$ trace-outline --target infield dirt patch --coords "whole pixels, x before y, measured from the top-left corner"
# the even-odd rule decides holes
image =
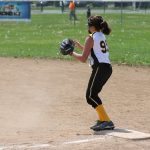
[[[86,103],[85,97],[85,93],[91,71],[87,64],[83,64],[78,62],[72,62],[56,60],[30,59],[0,58],[0,145],[24,144],[41,143],[49,143],[55,146],[41,149],[88,150],[99,150],[97,149],[110,150],[150,150],[150,140],[140,141],[130,141],[123,139],[111,137],[106,137],[99,140],[88,142],[75,144],[63,145],[61,143],[68,141],[85,139],[90,138],[98,138],[100,135],[93,135],[93,132],[89,128],[97,118],[96,111]],[[118,65],[113,65],[113,75],[103,89],[101,96],[106,109],[117,127],[130,129],[149,133],[150,131],[150,68],[146,67],[133,67]],[[34,148],[25,148],[29,150]]]

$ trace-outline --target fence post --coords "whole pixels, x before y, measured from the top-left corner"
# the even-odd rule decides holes
[[[123,24],[123,1],[121,0],[121,27]]]

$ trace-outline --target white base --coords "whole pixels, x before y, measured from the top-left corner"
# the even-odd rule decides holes
[[[149,133],[145,133],[137,131],[125,129],[115,128],[117,129],[111,130],[106,130],[95,132],[93,133],[96,135],[106,135],[122,138],[134,140],[137,140],[150,139],[150,135]]]

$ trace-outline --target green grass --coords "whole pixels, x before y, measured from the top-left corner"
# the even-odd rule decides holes
[[[38,15],[32,15],[32,21],[27,23],[19,22],[0,22],[0,56],[7,57],[24,57],[57,58],[63,58],[58,52],[59,46],[59,42],[61,42],[64,38],[69,37],[74,39],[78,39],[82,43],[84,43],[85,38],[87,34],[86,17],[82,14],[78,15],[79,20],[74,28],[73,22],[71,23],[68,19],[68,14],[61,15],[63,14],[40,14]],[[107,39],[110,51],[111,61],[118,63],[122,63],[138,65],[150,65],[150,44],[149,40],[150,36],[150,14],[127,14],[123,16],[123,25],[120,24],[120,14],[107,14],[103,17],[108,21],[112,28],[112,33]],[[64,58],[69,59],[70,56]]]

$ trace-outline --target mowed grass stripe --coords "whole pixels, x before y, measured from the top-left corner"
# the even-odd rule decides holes
[[[85,38],[87,35],[87,25],[86,16],[80,13],[78,16],[79,21],[77,21],[74,28],[73,22],[70,22],[67,14],[39,14],[37,15],[32,15],[32,21],[27,23],[21,22],[0,22],[0,56],[7,57],[29,57],[52,58],[58,58],[71,59],[68,57],[63,57],[59,55],[58,51],[59,47],[59,43],[65,38],[69,37],[74,39],[78,39],[82,43],[84,43]],[[149,40],[150,34],[150,23],[149,14],[123,14],[123,23],[121,26],[120,14],[105,14],[104,17],[109,23],[112,28],[112,32],[110,36],[107,36],[107,39],[110,51],[112,61],[118,63],[123,63],[137,65],[150,65],[150,44]]]

